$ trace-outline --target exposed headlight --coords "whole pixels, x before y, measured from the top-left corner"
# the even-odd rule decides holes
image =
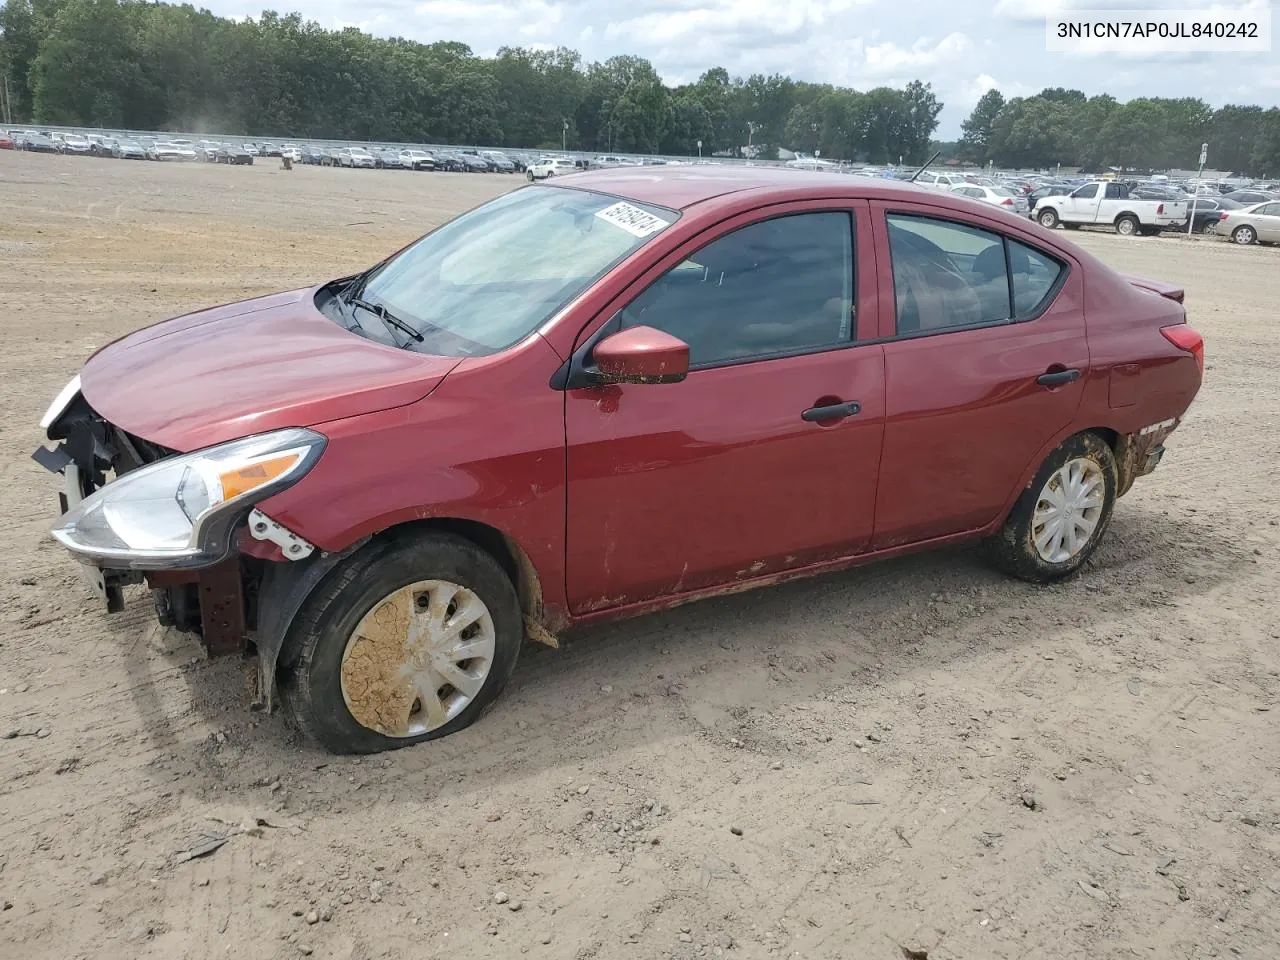
[[[247,438],[172,457],[129,472],[100,488],[63,516],[51,534],[81,560],[102,565],[141,569],[204,566],[218,561],[228,553],[233,524],[253,504],[295,483],[315,464],[327,442],[322,435],[304,428],[290,428]]]
[[[47,430],[63,414],[74,398],[81,391],[81,380],[78,374],[68,382],[51,403],[39,423],[42,430]]]

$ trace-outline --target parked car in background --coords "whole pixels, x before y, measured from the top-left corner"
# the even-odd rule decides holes
[[[345,147],[338,150],[337,154],[338,164],[343,167],[360,168],[375,168],[376,164],[375,158],[367,149],[360,147]]]
[[[1028,216],[1030,211],[1029,205],[1025,196],[1008,187],[1000,186],[986,186],[974,184],[962,184],[952,188],[951,192],[1002,208],[1009,212],[1022,216]]]
[[[1228,238],[1237,244],[1246,245],[1257,243],[1280,243],[1280,201],[1274,200],[1245,207],[1237,211],[1224,211],[1220,215],[1215,232]]]
[[[370,151],[374,158],[376,169],[411,169],[402,162],[400,152],[388,147],[377,147]]]
[[[58,141],[58,150],[64,154],[81,155],[91,155],[91,144],[85,137],[75,134],[64,134]]]
[[[1192,219],[1192,232],[1203,234],[1214,233],[1224,212],[1243,210],[1245,206],[1222,196],[1205,198],[1198,196],[1187,201],[1188,214]]]
[[[182,146],[170,141],[158,140],[146,147],[147,159],[155,161],[192,161],[196,159],[196,152],[192,147]]]
[[[309,165],[320,165],[324,157],[324,150],[317,146],[309,144],[301,148],[301,163]]]
[[[484,151],[479,156],[488,163],[490,169],[495,172],[506,173],[513,173],[517,172],[517,165],[512,159],[503,153],[496,151]]]
[[[461,160],[465,171],[470,172],[492,172],[494,168],[489,161],[477,153],[463,151],[458,154],[459,159]]]
[[[146,151],[138,141],[126,138],[122,138],[113,141],[111,155],[117,159],[136,159],[143,160],[148,159]]]
[[[17,145],[14,139],[9,135],[4,133],[0,133],[0,150],[17,150]]]
[[[467,167],[460,154],[452,151],[442,151],[435,152],[436,165],[436,169],[447,172],[465,172]]]
[[[218,156],[218,162],[230,165],[252,165],[255,158],[241,145],[230,143],[223,144]]]
[[[320,165],[325,166],[340,166],[340,160],[341,148],[327,147],[322,150]]]
[[[253,143],[242,143],[242,148],[252,156],[256,157],[262,155],[257,145]]]
[[[46,153],[56,153],[60,152],[56,143],[49,137],[38,132],[26,131],[23,135],[20,148],[26,151]]]
[[[561,176],[579,172],[579,168],[572,159],[561,157],[544,157],[529,166],[526,172],[527,179],[531,181],[547,179],[556,176]]]
[[[555,643],[555,632],[943,545],[984,540],[997,566],[1026,582],[1052,583],[1073,575],[1096,554],[1122,497],[1157,465],[1201,386],[1205,353],[1175,283],[1127,278],[1064,238],[957,195],[929,193],[889,181],[753,167],[693,179],[674,166],[636,176],[604,171],[506,192],[355,275],[183,316],[128,335],[95,352],[41,418],[48,441],[34,456],[59,477],[63,512],[51,533],[80,563],[99,603],[121,610],[124,585],[148,582],[161,624],[200,635],[212,654],[255,654],[262,707],[282,703],[304,733],[335,753],[373,753],[449,735],[477,721],[507,683],[526,639]]]
[[[1225,195],[1229,199],[1247,206],[1259,203],[1269,202],[1280,198],[1275,193],[1254,189],[1242,189],[1233,191]]]
[[[1085,184],[1068,193],[1049,196],[1038,200],[1033,214],[1042,226],[1052,229],[1060,223],[1066,226],[1113,224],[1117,233],[1126,236],[1153,235],[1186,221],[1188,204],[1184,201],[1162,201],[1142,200],[1131,196],[1128,186],[1112,181],[1100,180]]]
[[[194,147],[197,159],[206,162],[214,163],[218,161],[224,148],[223,144],[219,142],[207,140],[201,140]]]
[[[408,169],[419,171],[428,171],[436,169],[436,160],[434,156],[424,150],[414,149],[405,149],[400,152],[401,163]]]
[[[961,174],[951,173],[941,173],[925,170],[916,178],[915,183],[929,188],[949,192],[958,186],[970,184],[970,180]]]
[[[281,147],[269,142],[265,142],[259,145],[259,155],[266,157],[279,157],[281,154]]]

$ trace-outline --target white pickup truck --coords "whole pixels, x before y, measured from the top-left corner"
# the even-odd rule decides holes
[[[1131,198],[1127,185],[1110,181],[1095,181],[1083,185],[1068,193],[1043,197],[1037,202],[1032,216],[1043,226],[1052,229],[1060,223],[1069,228],[1085,225],[1113,225],[1118,233],[1126,236],[1155,234],[1165,229],[1185,225],[1188,214],[1187,203],[1183,201],[1160,201]]]

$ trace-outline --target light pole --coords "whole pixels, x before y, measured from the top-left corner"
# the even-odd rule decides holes
[[[697,141],[698,156],[701,161],[702,158],[702,150],[703,142],[700,138]]]
[[[818,150],[818,135],[817,137],[818,124],[815,122],[810,124],[811,132],[813,135],[814,148],[816,157]]]
[[[748,155],[751,156],[751,149],[753,145],[753,140],[754,132],[758,129],[758,125],[753,121],[748,121],[747,126],[749,131],[748,148]]]
[[[567,118],[562,118],[562,152],[567,152],[567,132],[569,125]]]

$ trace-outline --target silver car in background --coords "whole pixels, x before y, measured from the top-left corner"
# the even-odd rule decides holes
[[[1224,211],[1216,224],[1216,232],[1220,235],[1227,237],[1234,243],[1245,245],[1261,242],[1280,243],[1280,201],[1274,200],[1253,205],[1237,211]]]

